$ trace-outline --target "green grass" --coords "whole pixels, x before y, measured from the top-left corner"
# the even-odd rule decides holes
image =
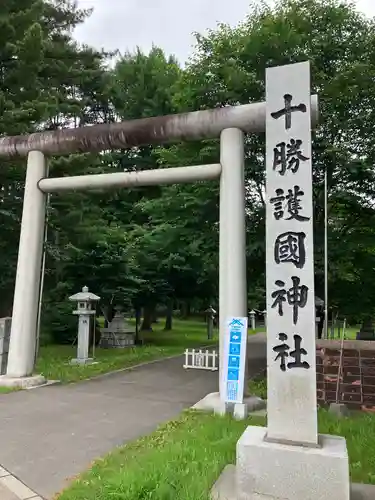
[[[201,346],[214,346],[218,344],[218,330],[214,329],[214,337],[211,341],[207,339],[206,323],[201,320],[197,321],[190,320],[186,321],[173,319],[173,330],[168,332],[163,331],[165,321],[161,320],[153,326],[153,332],[141,333],[145,344],[134,348],[116,349],[104,349],[96,348],[94,355],[97,364],[83,366],[75,365],[70,365],[70,360],[76,357],[77,346],[57,345],[41,346],[36,366],[35,372],[43,375],[49,380],[59,380],[63,383],[75,382],[124,368],[174,355],[182,354],[186,348],[193,348]],[[10,393],[15,390],[0,386],[0,394]],[[259,329],[248,333],[253,334],[264,329]],[[100,317],[99,322],[104,323]],[[134,320],[129,322],[134,324]]]
[[[208,500],[211,487],[226,464],[235,462],[235,450],[236,442],[248,425],[265,425],[265,418],[253,417],[243,421],[236,421],[228,416],[222,417],[200,412],[186,411],[176,420],[164,425],[152,434],[116,450],[94,464],[90,470],[74,481],[72,485],[59,496],[59,500],[136,500],[141,499],[164,500]],[[352,481],[357,482],[375,483],[375,455],[371,452],[375,445],[375,416],[362,414],[350,419],[338,420],[326,411],[319,411],[319,432],[345,436],[347,440]]]
[[[20,388],[14,387],[4,387],[0,386],[0,394],[7,394],[13,392],[15,392],[21,390]]]
[[[361,326],[347,326],[345,330],[345,339],[350,340],[355,340],[356,338],[357,332],[359,331],[360,327]],[[343,329],[341,327],[340,332],[340,337],[338,328],[334,328],[334,338],[337,339],[341,339],[341,337],[343,333]],[[329,339],[331,334],[331,330],[329,329],[328,331]]]
[[[168,332],[163,331],[165,321],[161,320],[153,326],[153,332],[141,333],[145,344],[134,348],[116,349],[95,349],[95,359],[99,363],[84,366],[70,365],[69,361],[76,356],[76,346],[65,346],[55,345],[41,347],[35,371],[43,375],[50,380],[59,380],[64,383],[80,381],[91,377],[120,369],[134,366],[138,364],[175,355],[182,354],[186,348],[193,348],[201,346],[215,346],[218,342],[218,330],[214,329],[214,337],[211,341],[207,339],[206,324],[202,321],[187,321],[173,320],[173,330]],[[261,330],[249,331],[251,335]]]
[[[36,366],[36,372],[42,374],[50,380],[59,380],[63,382],[74,382],[120,369],[133,366],[141,363],[183,353],[186,348],[192,348],[207,345],[216,345],[218,341],[217,331],[214,331],[214,339],[208,341],[206,331],[206,325],[201,321],[182,321],[174,320],[173,331],[167,332],[163,331],[164,321],[153,326],[153,332],[142,333],[145,344],[134,348],[116,349],[95,349],[95,359],[99,363],[85,366],[70,365],[69,361],[76,356],[76,346],[61,346],[57,345],[41,347]]]
[[[266,425],[266,417],[251,417],[244,421],[237,421],[228,416],[223,417],[189,410],[181,414],[179,418],[162,426],[152,434],[119,448],[93,464],[92,468],[75,480],[57,499],[62,500],[193,500],[209,500],[211,487],[227,463],[235,463],[235,451],[236,443],[247,425]],[[350,418],[338,419],[323,408],[318,410],[319,433],[345,436],[347,442],[350,464],[351,481],[375,484],[375,455],[371,451],[375,446],[375,414],[353,413]],[[265,378],[261,376],[249,383],[251,393],[267,398],[267,384]]]

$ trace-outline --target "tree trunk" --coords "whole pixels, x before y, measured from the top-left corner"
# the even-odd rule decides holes
[[[172,300],[168,303],[167,307],[167,311],[166,316],[165,326],[164,330],[166,331],[170,331],[172,330],[172,326],[173,308],[173,302]]]
[[[152,314],[152,323],[158,323],[158,318],[156,310],[154,310]]]
[[[109,324],[113,319],[114,315],[114,308],[112,304],[107,305],[109,306],[104,306],[101,308],[104,318],[105,318],[104,325],[105,328],[108,328]]]
[[[144,308],[143,323],[142,321],[141,331],[152,331],[152,322],[154,310],[155,309],[151,306],[147,306]]]
[[[3,300],[1,304],[0,305],[0,316],[1,318],[6,317],[11,317],[12,315],[12,302],[11,302],[8,300]],[[10,296],[13,296],[13,293],[9,293]],[[3,294],[6,295],[8,294]]]
[[[182,305],[181,311],[181,315],[182,319],[188,319],[190,315],[190,303],[186,302],[183,302]]]

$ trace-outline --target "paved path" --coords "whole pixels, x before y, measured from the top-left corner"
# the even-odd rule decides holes
[[[207,394],[218,390],[218,373],[198,370],[186,370],[182,369],[183,359],[178,357],[80,383],[61,386],[57,385],[9,394],[0,398],[0,464],[40,495],[48,499],[67,485],[67,481],[87,468],[93,460],[108,452],[115,447],[152,431],[161,423],[177,416],[183,409],[191,406]],[[259,370],[259,355],[264,365],[265,348],[264,340],[254,338],[249,346],[249,358],[257,362],[250,362],[251,372]]]

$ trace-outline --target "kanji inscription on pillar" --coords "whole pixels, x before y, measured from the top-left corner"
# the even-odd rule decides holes
[[[267,321],[268,391],[268,438],[278,440],[310,444],[317,444],[315,340],[315,300],[314,289],[312,176],[310,67],[308,62],[266,69],[266,237]]]

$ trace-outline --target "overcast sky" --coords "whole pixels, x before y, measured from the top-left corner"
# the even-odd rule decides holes
[[[85,8],[94,7],[92,17],[76,30],[76,36],[79,41],[101,48],[112,50],[118,49],[122,52],[133,49],[138,45],[145,51],[149,51],[153,43],[158,46],[162,47],[167,54],[175,54],[181,62],[186,61],[192,51],[192,45],[194,41],[193,32],[203,32],[208,28],[215,28],[218,21],[233,25],[245,18],[251,0],[78,0],[79,6]],[[357,0],[358,8],[370,16],[375,16],[375,0]]]

